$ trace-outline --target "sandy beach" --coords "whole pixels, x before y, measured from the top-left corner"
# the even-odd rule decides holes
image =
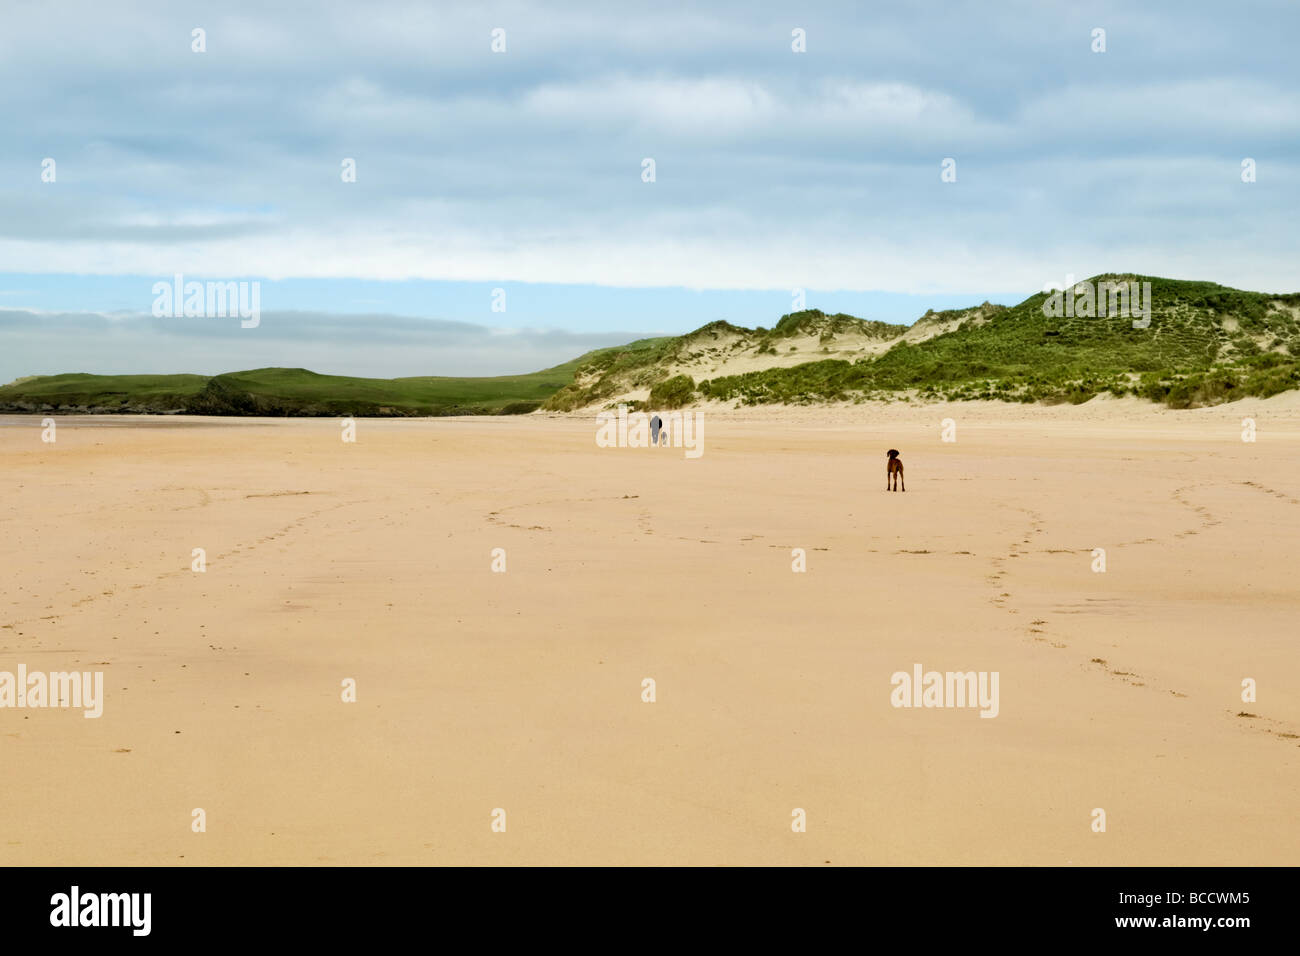
[[[40,417],[0,420],[0,459],[6,493],[0,509],[0,671],[102,671],[102,716],[59,707],[0,708],[0,864],[769,864],[1300,865],[1300,670],[1296,544],[1300,537],[1300,397],[1294,394],[1180,413],[1129,399],[1050,408],[990,403],[704,410],[703,451],[597,447],[595,415],[360,421],[349,444],[335,419],[58,418],[56,442],[42,443]],[[998,674],[998,708],[892,706],[892,675],[913,670]],[[884,451],[901,449],[907,492],[884,492]],[[1243,680],[1256,681],[1257,700],[1243,702]],[[794,810],[806,812],[806,833],[791,829]]]

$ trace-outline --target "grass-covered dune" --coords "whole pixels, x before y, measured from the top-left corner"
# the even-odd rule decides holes
[[[824,361],[700,382],[702,396],[754,404],[882,397],[914,389],[921,398],[956,400],[983,399],[1052,403],[1085,401],[1101,393],[1138,396],[1182,408],[1251,396],[1264,397],[1300,387],[1300,294],[1274,295],[1232,289],[1215,284],[1138,276],[1097,276],[1094,285],[1110,279],[1151,283],[1150,326],[1134,329],[1131,316],[1053,317],[1044,314],[1045,293],[1036,294],[1014,307],[997,311],[983,321],[962,323],[956,330],[914,344],[902,340],[879,356],[854,362]]]
[[[1134,329],[1132,315],[1072,316],[1044,314],[1045,293],[1034,294],[1013,308],[986,304],[969,309],[927,314],[909,328],[809,310],[784,316],[772,330],[742,328],[718,322],[685,336],[658,340],[639,350],[611,351],[580,368],[574,382],[547,399],[544,407],[563,410],[603,404],[645,389],[656,407],[672,407],[706,399],[758,404],[807,404],[916,396],[930,400],[1001,400],[1018,402],[1081,403],[1099,394],[1134,395],[1177,408],[1214,404],[1248,396],[1264,397],[1300,387],[1300,293],[1273,294],[1236,290],[1213,283],[1131,275],[1099,275],[1088,281],[1097,289],[1103,282],[1150,283],[1150,325]],[[704,333],[729,335],[747,356],[776,355],[784,338],[815,333],[827,352],[840,337],[852,335],[884,342],[885,347],[845,357],[793,362],[733,374],[700,372],[694,378],[684,373],[679,357]]]

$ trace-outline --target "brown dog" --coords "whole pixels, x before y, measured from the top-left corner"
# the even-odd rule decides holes
[[[897,450],[892,449],[887,452],[887,491],[898,491],[900,482],[902,486],[901,490],[905,492],[905,482],[903,478],[904,468]],[[892,477],[893,487],[890,487]]]

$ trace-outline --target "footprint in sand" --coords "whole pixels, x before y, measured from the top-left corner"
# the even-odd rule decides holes
[[[1234,716],[1253,722],[1249,724],[1251,730],[1275,736],[1283,740],[1300,740],[1300,733],[1296,733],[1294,728],[1289,727],[1278,720],[1249,712],[1241,711]],[[1266,724],[1272,726],[1264,726],[1260,724]]]
[[[1141,676],[1133,672],[1117,670],[1113,669],[1105,659],[1099,658],[1092,658],[1090,663],[1097,664],[1109,675],[1115,677],[1132,686],[1139,687],[1147,686],[1146,679],[1140,679]]]

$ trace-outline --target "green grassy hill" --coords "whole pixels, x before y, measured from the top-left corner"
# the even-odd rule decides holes
[[[200,392],[209,379],[205,376],[186,374],[158,375],[95,375],[80,373],[69,373],[49,376],[30,376],[0,387],[0,410],[19,411],[84,407],[96,407],[111,411],[128,404],[136,411],[156,411],[177,410]]]
[[[419,377],[380,379],[325,375],[298,368],[267,368],[216,375],[96,375],[81,373],[28,377],[0,388],[0,410],[110,413],[178,413],[223,415],[306,416],[360,415],[369,416],[416,416],[469,414],[513,414],[534,411],[547,398],[571,382],[578,367],[601,360],[605,353],[640,347],[638,342],[626,347],[596,350],[550,369],[521,375],[489,377]]]

